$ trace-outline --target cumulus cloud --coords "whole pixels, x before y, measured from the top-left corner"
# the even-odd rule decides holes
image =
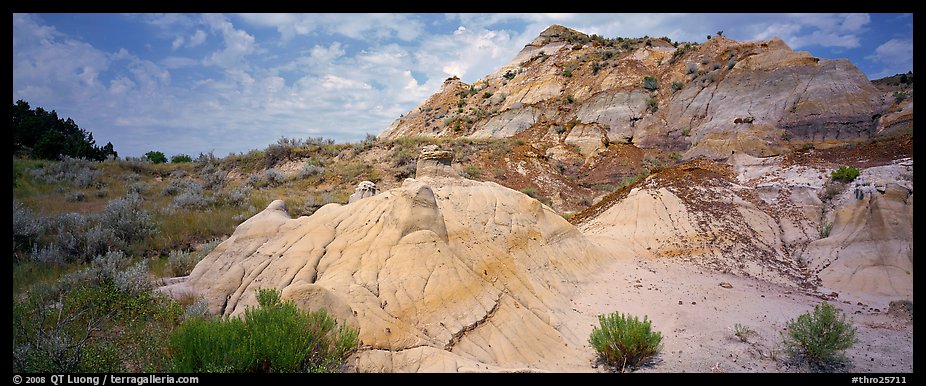
[[[213,31],[222,35],[224,43],[224,47],[208,56],[203,63],[207,65],[214,65],[227,68],[234,67],[245,64],[245,57],[255,52],[257,47],[255,37],[243,30],[235,28],[231,22],[223,15],[211,14],[207,14],[202,17],[203,22],[207,24]]]
[[[874,53],[865,57],[866,60],[884,65],[882,70],[871,76],[874,79],[894,75],[898,73],[905,73],[913,69],[913,43],[912,39],[905,39],[893,38],[878,46],[874,51]]]
[[[319,31],[330,34],[335,34],[365,41],[377,41],[390,38],[395,38],[405,41],[411,41],[419,37],[424,29],[424,25],[412,15],[389,13],[383,13],[363,14],[359,13],[339,14],[265,14],[239,14],[238,16],[251,25],[276,28],[285,42],[297,35],[305,35]]]

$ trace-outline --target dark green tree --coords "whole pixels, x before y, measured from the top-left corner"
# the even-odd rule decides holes
[[[19,99],[12,107],[13,154],[45,159],[59,159],[64,156],[102,161],[109,155],[116,155],[110,142],[107,147],[101,148],[97,146],[92,133],[80,128],[71,118],[60,119],[54,110],[49,112],[40,107],[32,109],[28,103]]]
[[[150,161],[155,164],[165,163],[167,162],[167,158],[163,152],[157,151],[150,151],[146,153],[145,152],[145,157]]]

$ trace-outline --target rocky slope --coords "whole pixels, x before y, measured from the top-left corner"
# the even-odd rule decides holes
[[[894,300],[912,300],[913,256],[912,252],[913,168],[911,144],[899,139],[889,143],[873,143],[852,148],[847,147],[818,151],[812,149],[800,156],[755,157],[737,153],[725,163],[699,159],[657,172],[646,179],[613,194],[572,219],[584,234],[626,246],[639,256],[688,262],[716,272],[729,273],[791,287],[832,299],[863,303],[884,309]],[[855,164],[861,168],[861,175],[850,183],[831,181],[830,174],[839,164]],[[889,149],[893,154],[878,154]]]
[[[789,145],[806,141],[823,142],[868,137],[879,130],[880,119],[890,103],[850,61],[814,58],[808,52],[793,52],[781,39],[741,42],[717,36],[702,44],[670,43],[665,39],[605,39],[584,34],[561,26],[551,26],[515,56],[511,63],[469,86],[456,78],[448,79],[440,91],[388,127],[379,137],[390,138],[413,135],[435,136],[510,137],[534,127],[554,142],[581,144],[585,153],[610,141],[683,153],[685,160],[698,157],[725,158],[737,150],[755,156],[776,155]]]

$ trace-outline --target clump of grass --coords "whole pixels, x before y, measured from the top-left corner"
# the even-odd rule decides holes
[[[748,327],[738,323],[734,324],[734,334],[739,340],[743,342],[747,342],[750,336],[755,334],[755,331]]]
[[[622,371],[628,367],[633,368],[643,364],[649,358],[657,354],[661,347],[662,336],[660,332],[651,330],[651,322],[645,317],[642,322],[635,316],[615,312],[609,315],[599,315],[600,326],[594,328],[589,338],[589,342],[605,362]]]
[[[837,181],[837,180],[846,182],[850,182],[859,176],[860,173],[858,169],[850,166],[842,166],[831,173],[832,180]]]
[[[784,336],[784,346],[787,352],[794,358],[806,360],[809,364],[818,365],[834,364],[845,360],[844,351],[852,347],[857,341],[855,337],[856,329],[846,318],[842,312],[827,302],[824,302],[814,307],[814,311],[805,313],[787,323],[787,330]]]
[[[336,371],[351,352],[357,348],[359,331],[346,326],[338,326],[336,321],[324,310],[309,312],[302,311],[291,302],[281,302],[279,290],[257,289],[258,308],[248,308],[242,318],[230,317],[216,319],[194,318],[187,319],[171,336],[169,344],[173,359],[172,371],[185,372],[325,372]]]

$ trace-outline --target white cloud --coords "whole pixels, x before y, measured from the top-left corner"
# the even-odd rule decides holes
[[[170,56],[158,61],[161,65],[168,69],[176,69],[180,68],[191,67],[199,64],[201,62],[192,58],[175,56]]]
[[[207,36],[204,30],[198,30],[189,38],[188,47],[194,48],[204,43]]]
[[[394,14],[246,14],[238,16],[167,14],[129,16],[156,28],[153,37],[113,52],[102,51],[96,43],[62,33],[39,16],[14,14],[14,98],[21,97],[34,104],[78,113],[76,122],[93,130],[98,140],[112,140],[122,155],[138,155],[155,147],[168,153],[181,152],[192,154],[213,149],[219,154],[264,147],[282,135],[304,137],[311,135],[347,140],[361,139],[364,133],[378,133],[398,117],[438,90],[445,78],[456,74],[469,84],[507,64],[521,48],[551,24],[561,24],[585,32],[612,37],[669,36],[674,40],[703,41],[706,35],[725,29],[724,35],[741,40],[780,37],[793,46],[846,48],[865,42],[859,39],[872,25],[869,15],[813,14],[795,15],[711,14],[472,14],[433,16]],[[887,66],[903,66],[906,57],[912,69],[912,38],[886,42],[865,59]],[[145,42],[172,50],[145,52]],[[433,26],[442,32],[425,32]]]
[[[118,78],[111,81],[109,89],[110,93],[115,94],[124,94],[135,86],[135,82],[123,76]]]
[[[203,22],[209,26],[213,31],[221,34],[224,41],[224,48],[214,52],[204,60],[204,64],[228,68],[245,65],[245,57],[255,52],[257,46],[254,36],[249,34],[245,30],[236,29],[228,19],[224,15],[208,14],[202,17]]]
[[[902,39],[894,38],[878,46],[871,55],[865,57],[866,60],[884,65],[883,69],[877,73],[870,76],[873,79],[894,75],[898,73],[905,73],[913,69],[913,43],[912,39]]]
[[[327,13],[323,14],[238,14],[241,18],[250,24],[263,27],[275,27],[285,42],[297,35],[306,35],[320,31],[331,34],[336,34],[364,41],[376,41],[392,38],[396,38],[405,41],[412,41],[420,36],[425,26],[412,15],[389,13],[359,13],[337,14]]]

